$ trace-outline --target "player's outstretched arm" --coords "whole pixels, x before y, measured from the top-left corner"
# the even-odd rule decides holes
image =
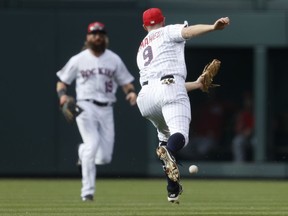
[[[202,84],[201,83],[197,83],[196,81],[192,82],[187,82],[185,83],[185,87],[188,93],[189,92],[197,89],[201,89]]]
[[[230,24],[230,20],[229,17],[223,17],[217,20],[216,21],[214,24],[214,30],[221,30],[225,28],[226,26]]]
[[[207,33],[216,30],[221,30],[225,28],[230,23],[230,19],[227,17],[223,17],[216,20],[214,24],[199,24],[193,25],[183,28],[181,33],[183,38],[187,39]]]
[[[186,82],[185,85],[186,91],[188,92],[198,89],[202,89],[203,87],[203,80],[204,78],[201,74],[196,81]]]

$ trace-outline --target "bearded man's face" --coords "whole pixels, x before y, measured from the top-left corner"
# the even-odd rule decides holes
[[[87,47],[91,49],[96,52],[104,52],[106,48],[106,34],[101,32],[93,32],[87,35]]]

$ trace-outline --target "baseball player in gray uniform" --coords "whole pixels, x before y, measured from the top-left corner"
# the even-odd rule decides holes
[[[182,187],[180,183],[180,175],[174,155],[188,143],[188,136],[191,117],[190,101],[186,92],[197,88],[201,88],[201,84],[198,83],[199,79],[192,85],[191,83],[185,84],[187,74],[184,55],[184,51],[185,41],[193,37],[216,30],[223,30],[229,23],[229,17],[224,17],[216,20],[214,24],[201,24],[188,26],[188,23],[169,25],[165,26],[165,18],[159,8],[151,8],[143,12],[143,27],[148,33],[141,43],[137,55],[137,64],[140,71],[140,83],[142,87],[138,95],[137,104],[142,116],[150,120],[157,129],[159,142],[156,152],[162,163],[167,179],[168,202],[172,202],[179,203],[179,196],[182,192]]]
[[[71,58],[67,63],[57,74],[59,80],[57,83],[57,91],[61,105],[63,105],[67,99],[66,91],[68,86],[76,79],[76,94],[77,104],[83,111],[76,118],[77,125],[82,138],[83,142],[79,147],[79,156],[82,166],[82,182],[81,197],[83,201],[88,201],[93,200],[95,191],[96,171],[96,165],[107,164],[111,162],[113,152],[114,140],[114,128],[113,105],[116,101],[116,89],[121,86],[126,96],[131,105],[135,105],[137,96],[135,92],[133,82],[134,78],[129,72],[120,57],[115,53],[107,48],[108,44],[108,36],[104,24],[99,22],[94,22],[89,24],[84,48],[81,52]]]

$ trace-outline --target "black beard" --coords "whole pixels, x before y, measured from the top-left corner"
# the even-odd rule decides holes
[[[92,50],[97,53],[101,52],[101,53],[105,51],[106,47],[106,46],[105,42],[104,42],[99,45],[95,45],[94,43],[88,42],[87,43],[87,47],[91,49]]]

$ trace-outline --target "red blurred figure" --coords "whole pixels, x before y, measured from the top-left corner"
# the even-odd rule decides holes
[[[243,110],[239,111],[240,112],[236,115],[235,124],[235,135],[232,141],[232,148],[233,158],[235,162],[243,162],[251,160],[251,155],[253,148],[253,137],[254,127],[253,102],[252,97],[250,93],[244,93],[243,98]]]

